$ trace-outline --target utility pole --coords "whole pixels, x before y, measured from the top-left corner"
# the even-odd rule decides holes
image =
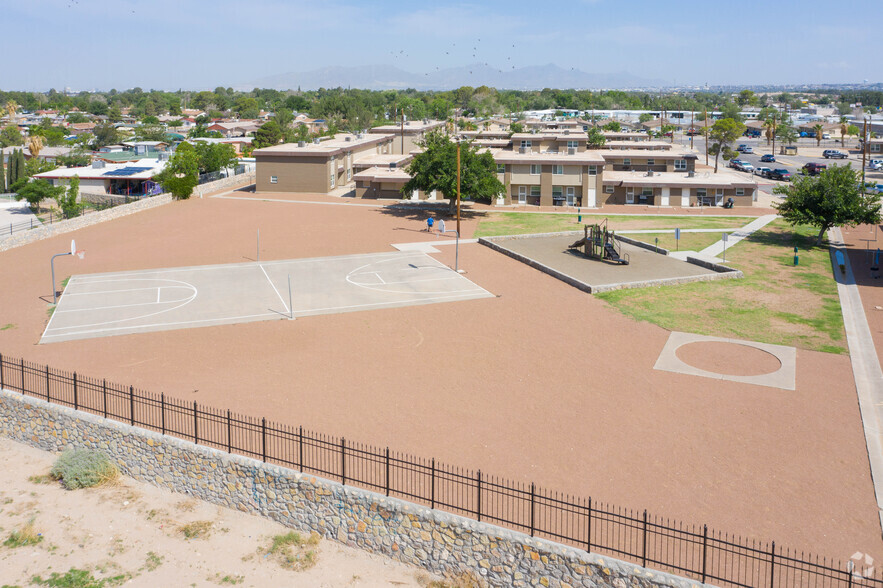
[[[865,184],[866,155],[868,151],[869,136],[868,131],[868,119],[864,117],[862,136],[862,185],[862,194],[865,194],[866,187]]]
[[[710,165],[709,164],[709,160],[708,145],[709,141],[708,132],[708,122],[707,105],[704,110],[705,116],[705,131],[704,135],[705,139],[705,152],[706,166]]]
[[[461,172],[460,149],[460,142],[458,138],[457,143],[457,192],[456,196],[457,200],[456,205],[456,214],[457,234],[459,237],[460,231],[460,205],[461,195],[460,190]]]
[[[694,125],[694,111],[695,110],[691,109],[691,114],[690,137],[690,149],[693,150],[693,144],[695,132]]]
[[[402,108],[401,115],[401,127],[400,125],[401,133],[401,153],[403,156],[404,152],[404,111]]]

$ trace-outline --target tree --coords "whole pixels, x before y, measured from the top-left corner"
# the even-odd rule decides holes
[[[25,163],[23,153],[21,149],[16,149],[9,155],[7,170],[7,179],[6,183],[8,188],[12,191],[12,186],[17,183],[20,179],[26,178]]]
[[[26,160],[24,166],[25,172],[25,176],[29,177],[58,168],[56,164],[36,157],[33,157]]]
[[[13,147],[22,145],[23,139],[21,134],[17,126],[10,124],[3,128],[0,132],[0,146],[5,147]]]
[[[137,139],[143,141],[163,141],[165,137],[165,128],[160,124],[143,124],[137,128],[135,132]]]
[[[522,123],[515,121],[517,122],[513,122],[510,126],[510,129],[511,133],[523,133],[524,131],[524,127]]]
[[[37,158],[40,152],[43,148],[43,142],[42,137],[38,136],[31,136],[28,142],[28,148],[32,157],[33,158]]]
[[[737,104],[731,102],[727,102],[721,106],[721,119],[730,119],[734,120],[738,122],[742,122],[742,117],[739,108]]]
[[[16,183],[16,201],[26,200],[32,210],[38,211],[42,201],[46,199],[55,199],[59,193],[63,193],[64,189],[62,186],[54,186],[46,180],[40,179],[35,179],[31,181],[21,178]]]
[[[233,167],[236,163],[236,157],[235,150],[232,145],[220,143],[213,144],[202,141],[195,142],[195,151],[197,155],[198,165],[200,173],[205,173],[216,172],[222,169]]]
[[[796,130],[791,123],[790,118],[784,118],[778,125],[776,129],[776,136],[780,139],[783,144],[793,145],[796,141],[798,136]]]
[[[621,132],[621,124],[617,121],[611,121],[606,124],[602,126],[602,130],[606,131],[615,132]]]
[[[846,134],[850,136],[854,136],[858,137],[861,133],[861,131],[858,126],[851,124],[850,123],[847,127],[847,132]]]
[[[437,130],[428,134],[419,144],[425,150],[415,156],[406,169],[412,178],[401,189],[402,195],[407,196],[416,190],[427,192],[437,190],[449,199],[451,214],[456,210],[457,182],[457,145],[446,135]],[[479,153],[479,149],[470,143],[460,143],[460,192],[462,198],[490,203],[498,195],[505,191],[505,186],[498,180],[496,163],[490,152],[486,151]]]
[[[103,123],[95,126],[93,130],[94,139],[93,144],[96,149],[108,145],[116,144],[119,140],[119,134],[115,126],[110,123]]]
[[[822,139],[823,130],[823,126],[821,124],[817,124],[812,127],[815,134],[815,138],[817,142],[817,147],[819,147]]]
[[[736,101],[739,106],[753,105],[757,103],[757,99],[753,91],[746,89],[740,92],[737,96]]]
[[[80,148],[76,148],[69,154],[56,157],[56,161],[60,166],[69,167],[83,167],[89,165],[92,159],[91,155],[86,153]]]
[[[649,121],[653,118],[651,114],[647,113],[642,113],[639,117],[639,123],[644,123]]]
[[[156,180],[161,183],[165,191],[171,192],[176,199],[188,199],[198,184],[198,158],[195,148],[188,143],[184,142],[179,145],[161,173],[156,176]]]
[[[587,145],[593,148],[598,148],[603,147],[606,142],[606,138],[602,132],[596,127],[591,127],[588,132],[588,140]]]
[[[64,218],[71,218],[77,215],[81,207],[80,203],[78,203],[78,195],[80,180],[78,175],[74,175],[70,180],[67,190],[59,192],[55,197],[57,204],[61,208]]]
[[[261,148],[268,147],[279,144],[279,143],[282,138],[282,132],[279,126],[276,122],[271,120],[262,125],[255,133],[253,144],[255,148]]]
[[[837,226],[854,226],[860,224],[878,224],[881,220],[881,204],[879,195],[864,195],[860,189],[858,174],[850,165],[845,166],[834,166],[821,172],[819,176],[798,176],[791,185],[776,185],[773,193],[785,195],[785,201],[773,205],[784,219],[792,225],[804,224],[820,228],[816,243],[819,247],[826,232],[831,228]]]
[[[734,153],[730,149],[729,145],[741,137],[746,128],[744,124],[731,118],[722,118],[714,123],[708,132],[708,139],[711,143],[709,148],[709,152],[715,154],[715,173],[718,173],[718,166],[719,158],[722,154],[725,160],[730,160]]]

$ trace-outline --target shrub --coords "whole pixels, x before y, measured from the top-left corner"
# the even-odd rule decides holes
[[[58,458],[50,471],[51,475],[62,482],[65,487],[70,490],[97,486],[111,482],[117,479],[119,475],[118,469],[105,454],[96,451],[81,449],[71,449],[66,451]]]

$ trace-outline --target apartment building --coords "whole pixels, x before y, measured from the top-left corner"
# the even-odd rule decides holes
[[[369,134],[376,135],[391,135],[394,137],[393,148],[393,153],[406,154],[420,147],[418,144],[430,131],[444,128],[444,121],[426,120],[416,120],[414,121],[404,121],[403,123],[379,126],[369,129]]]
[[[284,144],[255,150],[253,154],[256,164],[256,192],[289,192],[326,194],[353,181],[354,171],[361,161],[375,156],[392,154],[394,137],[390,135],[374,134],[339,134],[336,138],[306,142]]]
[[[734,206],[751,206],[757,189],[757,184],[752,180],[736,174],[725,172],[720,173],[706,172],[659,172],[648,170],[646,171],[605,171],[602,179],[603,193],[598,199],[598,205],[613,204],[632,204],[656,206],[722,206],[732,198]]]
[[[597,195],[600,190],[600,175],[605,161],[598,151],[570,148],[559,152],[522,151],[518,150],[494,152],[494,158],[497,164],[498,177],[506,188],[505,198],[507,203],[543,206],[580,206],[593,207],[597,205]]]

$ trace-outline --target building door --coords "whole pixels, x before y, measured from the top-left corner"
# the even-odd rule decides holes
[[[722,189],[718,189],[716,190],[715,199],[715,205],[718,206],[723,206],[724,190]]]
[[[518,204],[526,204],[527,200],[527,186],[519,186],[518,197]]]
[[[575,187],[566,187],[566,205],[570,207],[575,205]]]
[[[627,188],[626,197],[626,204],[633,204],[634,202],[634,193],[633,188]]]

